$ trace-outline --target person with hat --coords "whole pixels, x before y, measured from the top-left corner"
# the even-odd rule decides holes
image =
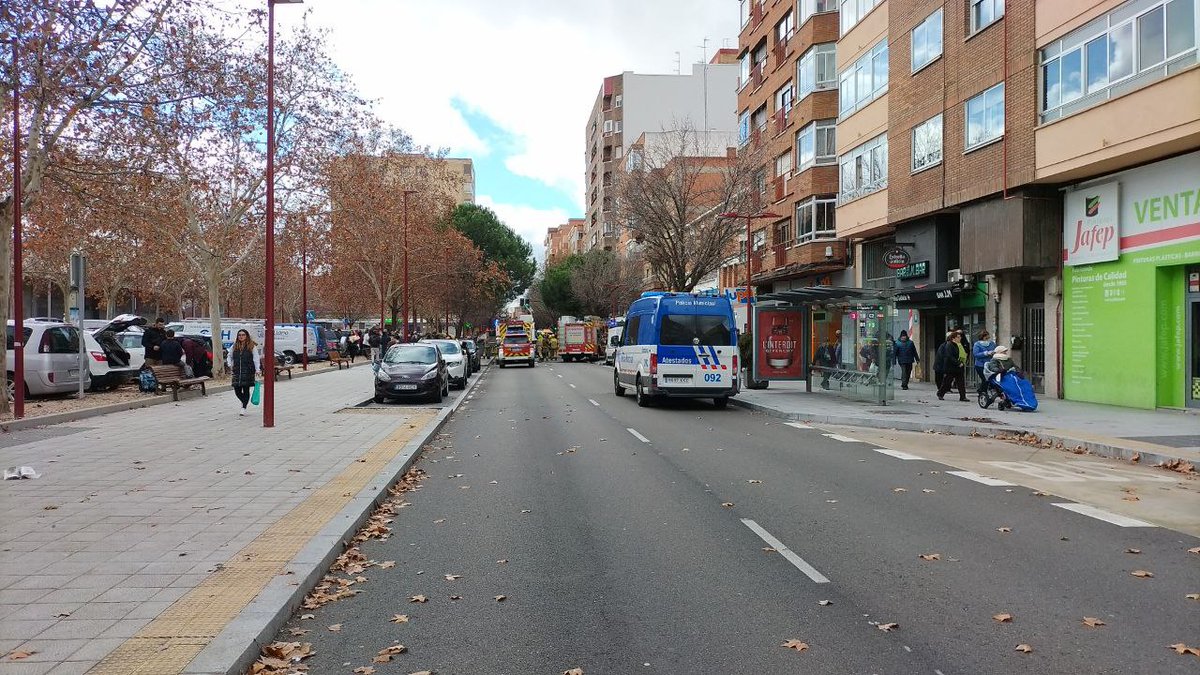
[[[935,371],[941,373],[941,381],[938,388],[937,395],[938,400],[944,400],[944,396],[951,388],[956,386],[960,395],[960,401],[967,401],[963,371],[966,360],[966,352],[960,343],[962,335],[956,331],[949,331],[947,335],[947,340],[937,349],[935,361]]]
[[[897,363],[900,367],[902,376],[901,381],[901,387],[904,391],[908,389],[912,370],[915,363],[920,361],[914,342],[910,339],[906,330],[902,330],[894,346],[895,358]]]
[[[984,381],[989,384],[999,387],[1000,376],[1011,370],[1020,371],[1009,353],[1008,347],[1001,345],[994,348],[992,358],[985,363],[982,369],[983,373]]]

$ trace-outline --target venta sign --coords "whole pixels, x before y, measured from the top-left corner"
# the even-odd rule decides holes
[[[1065,202],[1063,241],[1063,260],[1066,267],[1118,260],[1120,247],[1119,232],[1120,196],[1119,183],[1115,181],[1076,190],[1067,194]]]

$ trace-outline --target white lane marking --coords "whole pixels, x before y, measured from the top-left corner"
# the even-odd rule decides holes
[[[1055,503],[1051,505],[1104,521],[1122,527],[1156,527],[1154,524],[1109,512],[1092,506],[1076,503]]]
[[[568,383],[568,385],[572,388],[576,388],[576,385],[572,383]]]
[[[786,425],[794,428],[801,429],[813,429],[813,427],[809,425],[801,423],[795,422],[787,422]]]
[[[874,451],[901,460],[924,460],[924,458],[916,455],[897,450],[882,448],[875,448]]]
[[[650,443],[650,440],[641,434],[633,428],[627,428],[626,430],[639,440],[644,443]]]
[[[776,538],[751,519],[741,519],[741,522],[758,535],[764,541],[816,583],[829,583],[829,579],[822,574]]]
[[[849,443],[856,443],[863,442],[856,439],[838,434],[826,433],[822,435],[833,440]]]
[[[984,464],[1029,475],[1034,477],[1057,482],[1082,482],[1090,480],[1108,482],[1144,481],[1149,482],[1175,482],[1175,478],[1125,471],[1095,462],[1085,461],[1064,462],[1060,461],[1051,461],[1042,463],[1026,462],[1010,462],[988,461]]]
[[[998,486],[1009,487],[1017,485],[1007,481],[983,476],[975,472],[965,471],[947,471],[946,473],[989,486]]]
[[[592,399],[588,399],[589,402],[593,405],[597,407],[601,406],[600,405],[598,402]]]

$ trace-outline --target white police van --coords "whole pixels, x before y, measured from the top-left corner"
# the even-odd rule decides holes
[[[614,368],[614,394],[624,396],[627,387],[634,390],[638,406],[646,407],[656,397],[712,398],[717,408],[725,408],[729,398],[738,392],[738,361],[737,332],[731,303],[726,296],[686,293],[647,292],[629,307],[621,344],[617,349]]]

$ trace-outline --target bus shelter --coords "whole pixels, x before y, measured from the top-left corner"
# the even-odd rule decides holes
[[[755,305],[753,331],[754,336],[753,375],[755,380],[804,380],[808,393],[817,390],[848,398],[885,404],[894,399],[894,379],[890,375],[894,361],[894,338],[889,329],[895,310],[892,290],[815,286],[761,295]]]

